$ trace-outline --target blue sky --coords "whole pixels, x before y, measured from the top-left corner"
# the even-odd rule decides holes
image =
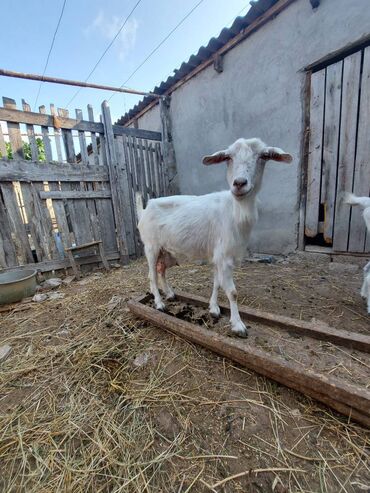
[[[132,0],[68,0],[45,75],[80,80],[85,79],[137,1]],[[192,8],[199,0],[142,0],[127,24],[92,76],[90,81],[115,86],[120,86],[151,51]],[[3,20],[1,32],[2,47],[1,68],[30,73],[42,73],[52,38],[64,0],[1,0],[1,16]],[[177,30],[133,77],[127,85],[147,92],[168,76],[213,36],[217,36],[223,27],[229,26],[237,15],[246,15],[249,0],[204,0]],[[0,77],[0,96],[13,97],[20,106],[22,97],[34,108],[39,82]],[[37,105],[54,103],[58,107],[65,107],[77,88],[43,83]],[[85,110],[88,103],[92,104],[96,115],[100,113],[100,103],[112,93],[84,88],[69,107],[71,117],[77,107]],[[110,102],[113,119],[118,118],[134,105],[140,98],[130,95],[116,94]]]

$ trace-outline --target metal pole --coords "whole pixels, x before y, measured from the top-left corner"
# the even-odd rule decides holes
[[[116,92],[126,93],[138,95],[149,96],[161,98],[162,96],[154,93],[148,92],[138,91],[133,89],[118,87],[109,86],[78,81],[59,78],[44,76],[36,74],[32,74],[17,72],[9,70],[4,69],[0,69],[0,76],[12,77],[17,78],[46,82],[51,83],[68,85],[73,86],[91,88]]]

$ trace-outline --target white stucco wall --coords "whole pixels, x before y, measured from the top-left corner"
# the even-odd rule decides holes
[[[239,137],[259,137],[269,145],[279,146],[294,156],[293,165],[287,166],[271,162],[267,165],[260,197],[260,219],[255,229],[251,249],[263,252],[286,253],[297,249],[299,212],[299,192],[301,171],[300,150],[303,125],[303,101],[302,94],[304,82],[303,68],[331,53],[370,34],[370,0],[322,0],[319,8],[313,10],[308,0],[297,0],[272,20],[225,55],[223,73],[218,73],[210,66],[172,93],[171,112],[181,194],[201,194],[226,188],[225,169],[221,166],[204,167],[201,163],[201,156],[226,147]],[[160,130],[159,110],[157,106],[139,118],[139,127],[154,130]]]

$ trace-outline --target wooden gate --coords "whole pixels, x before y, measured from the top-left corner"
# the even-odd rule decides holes
[[[356,252],[365,253],[370,251],[370,234],[366,235],[366,229],[361,210],[350,207],[343,202],[343,192],[348,191],[360,196],[369,196],[370,184],[370,47],[366,47],[311,74],[310,127],[305,228],[306,242],[318,242],[320,238],[335,252]]]
[[[69,263],[65,255],[65,248],[101,240],[109,260],[119,259],[126,263],[130,256],[138,256],[141,250],[136,224],[135,193],[140,191],[145,200],[166,194],[168,179],[162,162],[161,133],[112,125],[109,107],[105,101],[102,105],[101,122],[95,122],[91,105],[87,109],[88,117],[85,121],[81,110],[76,110],[76,118],[70,118],[68,111],[50,106],[50,114],[46,114],[46,107],[40,107],[40,113],[31,112],[28,104],[23,100],[22,110],[17,110],[15,100],[4,98],[0,114],[0,268],[4,269],[31,264],[43,272],[67,267]],[[94,263],[97,257],[80,258],[80,263]]]

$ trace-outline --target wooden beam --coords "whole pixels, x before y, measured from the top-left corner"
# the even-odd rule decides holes
[[[0,160],[0,181],[19,181],[23,182],[40,181],[59,181],[63,182],[90,181],[101,181],[105,182],[109,181],[108,171],[105,167],[99,166],[86,166],[82,167],[69,164],[53,163],[38,163],[30,161],[13,159],[15,160]]]
[[[127,135],[139,138],[158,141],[162,141],[162,136],[161,132],[158,132],[147,130],[135,128],[130,128],[119,125],[113,125],[113,131],[114,135]]]
[[[23,123],[29,125],[39,125],[45,127],[55,127],[59,129],[75,130],[83,132],[103,133],[104,129],[103,124],[99,122],[94,122],[81,119],[75,119],[43,113],[37,113],[29,111],[24,111],[13,109],[0,107],[0,120],[15,123]],[[137,129],[124,127],[120,125],[113,125],[113,131],[115,135],[130,135],[150,140],[161,141],[162,137],[161,132],[149,131],[151,130]]]
[[[328,341],[332,343],[370,353],[370,336],[358,333],[332,327],[321,321],[305,321],[266,312],[243,305],[239,306],[239,312],[241,316],[245,321],[262,323],[266,325],[279,327],[289,331],[309,336],[316,339]],[[177,298],[183,301],[195,304],[204,307],[209,307],[209,300],[203,297],[183,292],[176,292]],[[228,305],[220,303],[221,313],[229,315],[230,310]]]
[[[159,97],[161,96],[150,92],[140,91],[128,88],[122,87],[116,87],[80,81],[59,78],[36,74],[25,73],[8,70],[4,69],[0,69],[0,76],[2,76],[32,80],[43,82],[73,86],[89,88],[125,93],[148,96]]]
[[[58,200],[69,199],[106,199],[111,198],[111,192],[108,190],[102,190],[98,191],[50,191],[46,192],[41,190],[39,193],[40,198],[45,200],[48,199]]]
[[[65,269],[70,267],[69,258],[64,259],[41,262],[14,267],[6,268],[0,272],[8,272],[21,271],[28,268],[33,268],[41,272],[49,272],[55,270]],[[81,265],[85,265],[93,263],[101,263],[100,255],[92,255],[90,256],[76,257],[75,260],[77,264]],[[105,254],[106,260],[116,260],[120,257],[118,252],[113,252]]]
[[[370,392],[366,389],[345,383],[335,378],[313,372],[298,365],[287,362],[259,349],[244,344],[239,340],[224,336],[159,311],[144,304],[150,296],[146,295],[135,301],[133,300],[128,303],[130,310],[139,317],[149,321],[161,328],[185,339],[200,345],[280,383],[313,397],[360,422],[366,426],[370,426]]]
[[[83,120],[78,120],[60,116],[37,113],[29,111],[25,112],[20,110],[5,108],[0,108],[0,120],[11,122],[38,125],[48,127],[54,127],[71,130],[90,131],[98,133],[103,133],[103,125],[100,123]]]
[[[170,109],[171,97],[161,98],[159,105],[160,105],[160,115],[161,119],[163,140],[162,144],[163,156],[163,161],[165,176],[165,183],[166,195],[175,195],[179,193],[178,173],[177,170],[176,158],[172,135],[172,122]]]

